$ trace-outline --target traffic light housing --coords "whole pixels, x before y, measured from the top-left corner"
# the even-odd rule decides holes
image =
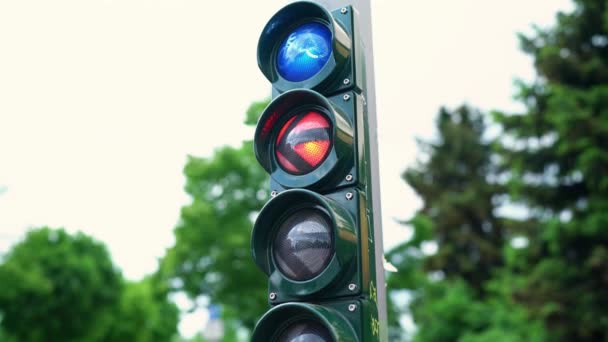
[[[265,77],[271,82],[273,90],[280,93],[291,89],[302,88],[311,89],[326,94],[337,93],[356,86],[361,87],[360,77],[357,77],[354,49],[354,17],[352,12],[346,7],[330,12],[323,7],[312,2],[298,1],[290,4],[278,11],[269,21],[263,30],[258,43],[257,53],[258,65]],[[289,52],[290,47],[292,51],[302,48],[306,43],[318,43],[304,55],[294,57]],[[297,30],[310,23],[316,26],[303,27],[303,33]],[[299,71],[289,72],[289,66],[292,66]],[[298,41],[298,33],[305,36]],[[287,47],[287,42],[292,43]]]
[[[269,292],[276,294],[270,302],[275,303],[312,298],[316,300],[330,299],[337,296],[342,297],[360,293],[362,279],[357,278],[359,265],[357,210],[358,199],[354,194],[352,189],[347,189],[324,196],[314,192],[302,189],[292,189],[279,194],[262,209],[255,223],[252,235],[253,256],[260,269],[269,276]],[[304,225],[313,226],[307,230],[301,229]]]
[[[365,58],[357,28],[357,13],[351,5],[330,11],[314,2],[298,1],[285,6],[272,17],[263,30],[258,43],[258,66],[272,86],[273,100],[260,116],[254,136],[254,153],[261,166],[269,173],[272,198],[259,213],[253,227],[251,244],[254,261],[269,278],[269,302],[272,307],[259,321],[253,332],[252,341],[290,341],[297,337],[303,339],[316,337],[318,341],[378,341],[380,325],[378,321],[374,226],[371,199],[369,131],[365,98]]]
[[[254,140],[254,152],[259,163],[271,176],[271,187],[278,191],[293,188],[306,188],[317,191],[325,191],[339,187],[352,185],[358,181],[356,134],[356,113],[361,111],[363,105],[360,96],[353,91],[349,91],[330,97],[326,97],[314,91],[306,89],[295,89],[286,92],[275,98],[264,111],[258,122]],[[320,125],[315,126],[308,124],[308,132],[302,130],[301,137],[293,136],[292,143],[300,141],[305,151],[307,142],[328,140],[327,146],[321,146],[316,150],[326,148],[325,156],[316,163],[308,162],[297,153],[298,144],[292,144],[293,153],[281,153],[278,145],[289,136],[287,130],[298,128],[297,124],[302,123],[303,119],[298,121],[298,115],[312,113],[316,114],[327,123],[325,132],[321,129],[322,136],[315,136],[314,128],[318,133]],[[300,172],[301,169],[309,172]]]
[[[365,342],[378,340],[378,325],[370,325],[369,317],[375,316],[375,309],[370,301],[360,300],[344,300],[321,304],[301,303],[295,302],[280,304],[269,311],[260,319],[252,336],[252,342],[265,341],[269,342],[280,341],[340,341],[358,341]]]

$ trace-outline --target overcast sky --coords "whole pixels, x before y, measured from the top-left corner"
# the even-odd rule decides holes
[[[237,145],[254,134],[241,123],[249,103],[267,97],[270,86],[256,66],[256,40],[267,19],[286,2],[282,0],[212,2],[187,0],[131,0],[51,1],[0,1],[0,254],[21,238],[28,228],[45,225],[83,231],[106,243],[115,262],[129,279],[137,279],[155,270],[158,259],[173,242],[172,230],[178,220],[180,207],[187,202],[182,171],[187,155],[210,156],[215,148],[224,144]],[[531,23],[547,26],[553,22],[556,10],[572,8],[568,0],[473,0],[427,1],[375,0],[372,5],[382,203],[385,247],[389,248],[409,237],[409,230],[394,221],[410,217],[421,203],[399,177],[405,168],[416,160],[415,137],[432,137],[435,114],[441,105],[455,106],[465,102],[485,110],[497,108],[517,111],[520,107],[512,101],[514,77],[533,78],[531,60],[519,51],[515,32],[528,31]]]

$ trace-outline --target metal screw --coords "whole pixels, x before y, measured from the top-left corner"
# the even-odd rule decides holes
[[[356,306],[355,304],[351,304],[348,306],[348,310],[351,312],[354,312],[356,310]]]
[[[350,95],[348,94],[344,94],[343,99],[345,101],[351,100],[350,99]]]
[[[349,174],[344,178],[347,179],[345,180],[349,182],[353,180],[353,176],[350,174]]]
[[[271,300],[275,300],[277,296],[276,293],[273,292],[269,294],[270,301]]]
[[[346,85],[348,85],[350,83],[350,79],[346,78],[343,80],[343,84]]]
[[[348,285],[348,289],[351,291],[355,291],[357,287],[356,284],[352,283]]]
[[[274,191],[271,191],[271,196],[274,197],[278,195],[278,192],[276,190],[272,190]]]
[[[353,193],[351,192],[347,192],[345,196],[347,200],[351,200],[353,197]]]
[[[346,7],[342,7],[340,11],[342,14],[346,14],[348,10]]]

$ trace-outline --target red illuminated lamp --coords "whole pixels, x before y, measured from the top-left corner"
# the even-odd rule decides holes
[[[354,132],[350,115],[355,105],[354,101],[341,101],[342,106],[336,106],[321,94],[307,89],[294,89],[277,96],[262,113],[257,126],[254,141],[254,151],[257,159],[271,177],[271,185],[276,189],[306,188],[320,190],[326,187],[336,187],[348,174],[355,175],[354,161],[353,138]]]
[[[275,151],[279,165],[288,172],[297,175],[309,173],[318,167],[325,159],[328,155],[331,147],[331,125],[328,119],[323,115],[315,111],[309,111],[294,116],[285,123],[281,129],[277,137]]]

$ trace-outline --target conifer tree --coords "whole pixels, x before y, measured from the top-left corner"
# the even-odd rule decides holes
[[[403,176],[405,180],[423,200],[423,206],[409,222],[414,231],[413,238],[389,252],[388,259],[400,270],[389,277],[389,288],[394,299],[404,295],[402,290],[407,289],[412,300],[408,309],[401,308],[401,312],[412,314],[416,327],[415,341],[482,341],[493,340],[497,336],[514,340],[525,340],[536,339],[543,334],[534,323],[528,324],[525,312],[507,301],[494,299],[495,292],[487,290],[495,274],[504,264],[502,253],[507,234],[504,221],[494,216],[498,197],[504,190],[495,180],[496,169],[492,161],[492,143],[483,139],[485,127],[483,114],[465,106],[452,111],[441,109],[437,121],[437,138],[432,142],[419,142],[423,156],[417,166],[408,169]],[[435,253],[425,253],[424,244],[437,246]]]
[[[436,272],[445,277],[461,277],[478,293],[483,293],[483,285],[491,276],[492,270],[502,264],[501,256],[504,231],[502,222],[494,216],[495,206],[493,200],[499,191],[497,184],[489,182],[490,176],[493,172],[491,161],[491,145],[481,139],[485,128],[482,114],[472,109],[464,106],[450,112],[444,108],[440,110],[437,123],[438,135],[438,142],[420,142],[421,149],[427,154],[428,160],[406,171],[403,176],[407,183],[414,189],[424,202],[423,208],[418,212],[431,220],[433,229],[433,241],[438,245],[437,253],[427,258],[424,264],[426,272]]]
[[[519,98],[526,106],[526,112],[519,115],[495,114],[504,129],[502,156],[504,164],[509,167],[509,184],[513,201],[523,204],[528,208],[528,217],[522,226],[527,226],[528,247],[520,250],[512,250],[509,265],[514,278],[512,295],[536,317],[542,318],[555,339],[567,341],[608,341],[608,206],[608,2],[601,0],[575,0],[575,11],[569,14],[559,13],[556,27],[548,30],[537,29],[533,35],[521,37],[523,50],[533,57],[538,77],[534,83],[519,85]]]

